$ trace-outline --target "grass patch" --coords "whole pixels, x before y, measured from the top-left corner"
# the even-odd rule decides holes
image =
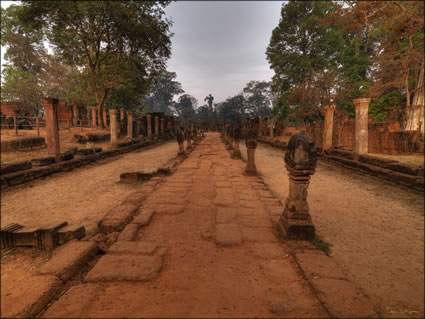
[[[314,247],[319,250],[321,250],[324,252],[329,256],[332,244],[329,243],[322,239],[320,236],[316,235],[314,239],[311,242]]]

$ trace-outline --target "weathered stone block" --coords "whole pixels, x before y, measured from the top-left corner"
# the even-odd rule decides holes
[[[423,192],[424,190],[424,178],[422,177],[418,178],[417,178],[414,185],[413,184],[414,189],[418,190]]]
[[[99,229],[102,233],[107,234],[116,231],[121,231],[125,226],[129,222],[136,212],[139,206],[129,203],[125,203],[118,206],[110,210],[102,219],[99,223]]]
[[[217,245],[226,246],[233,246],[238,245],[243,242],[242,241],[242,237],[240,229],[238,225],[236,224],[220,224],[216,225],[216,243]]]
[[[7,290],[2,289],[1,304],[1,314],[2,318],[34,318],[48,303],[56,294],[62,286],[62,282],[57,277],[48,275],[46,276],[32,276],[25,280],[18,283],[11,288],[7,288]]]
[[[120,176],[120,181],[124,183],[134,183],[143,181],[148,180],[157,174],[154,173],[156,172],[127,172],[125,173],[121,173]]]
[[[62,161],[66,161],[70,160],[74,158],[74,152],[71,150],[65,152],[60,155],[60,160]]]
[[[152,208],[141,208],[140,211],[139,215],[135,216],[132,221],[133,224],[137,224],[141,226],[145,226],[149,224],[151,219],[155,212]]]
[[[140,225],[131,223],[132,224],[127,224],[120,234],[117,239],[119,241],[130,241],[134,240],[136,236],[139,229],[139,226]]]
[[[12,173],[19,171],[28,169],[32,168],[32,163],[29,161],[16,161],[18,162],[14,162],[6,164],[1,164],[1,168],[0,169],[1,175]]]
[[[158,246],[154,243],[143,242],[137,241],[118,241],[112,245],[108,250],[108,254],[113,254],[120,255],[124,254],[141,255],[147,255],[151,256],[155,254],[158,250]]]
[[[412,187],[414,186],[416,182],[417,176],[410,175],[397,172],[393,172],[389,173],[387,178],[392,181],[397,183],[408,187]]]
[[[74,225],[70,224],[72,225],[67,225],[63,227],[56,232],[59,244],[62,245],[67,242],[73,239],[79,239],[85,236],[85,227],[81,225]]]
[[[107,254],[101,258],[92,270],[86,275],[86,280],[90,282],[107,281],[150,281],[156,278],[162,269],[163,265],[163,257],[157,255],[153,256],[135,255],[119,255]]]
[[[238,214],[238,210],[237,208],[229,207],[218,207],[216,217],[216,224],[220,224],[229,223],[236,219],[236,218]]]
[[[85,148],[87,149],[78,149],[77,154],[78,155],[89,155],[94,153],[94,150],[90,148]]]
[[[302,271],[307,279],[319,278],[323,278],[344,279],[345,277],[340,267],[335,263],[331,257],[327,256],[324,252],[317,250],[307,250],[302,252],[296,253],[295,258]]]
[[[34,174],[33,176],[32,172],[24,171],[17,171],[19,172],[12,173],[5,176],[10,187],[11,186],[16,185],[30,181],[34,179]]]
[[[85,264],[97,253],[98,247],[96,242],[82,241],[74,241],[62,246],[55,250],[51,259],[40,268],[40,273],[52,275],[59,277],[63,281],[65,281],[72,277]]]
[[[401,163],[395,162],[397,163],[391,163],[387,164],[387,168],[392,170],[406,174],[417,176],[418,175],[419,167],[415,165]]]
[[[61,171],[69,171],[79,166],[80,166],[81,161],[78,159],[73,159],[68,161],[59,163],[59,165],[61,169]]]
[[[398,161],[382,158],[381,158],[369,155],[368,155],[363,154],[359,156],[359,161],[368,164],[370,164],[382,167],[383,168],[387,168],[387,165],[392,163],[396,163]]]

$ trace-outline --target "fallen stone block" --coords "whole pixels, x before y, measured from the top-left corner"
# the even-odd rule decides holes
[[[154,215],[155,212],[156,211],[151,208],[141,208],[140,211],[139,215],[135,216],[132,221],[133,224],[137,224],[140,226],[145,226],[149,224],[153,215]]]
[[[57,293],[62,286],[62,282],[55,276],[46,275],[48,276],[32,276],[25,280],[20,282],[12,287],[13,288],[2,289],[1,304],[1,314],[2,318],[33,318],[42,310]]]
[[[35,167],[27,171],[31,174],[35,177],[33,178],[40,178],[52,174],[55,170],[49,165],[50,166]]]
[[[66,281],[79,271],[98,251],[98,247],[96,242],[82,241],[74,241],[62,246],[55,250],[51,259],[40,268],[40,273],[57,276],[59,278],[63,281]]]
[[[110,210],[102,219],[99,223],[99,230],[104,234],[108,234],[117,231],[121,231],[134,215],[138,208],[138,206],[130,203],[126,203],[118,206]]]
[[[70,171],[75,168],[79,166],[80,166],[81,162],[79,159],[73,159],[71,160],[67,160],[69,161],[59,163],[59,165],[61,169],[61,171]]]
[[[32,165],[35,166],[41,166],[50,165],[56,163],[56,160],[54,156],[46,156],[48,157],[36,158],[31,160]]]
[[[387,168],[391,170],[406,174],[417,176],[419,171],[419,167],[415,165],[407,164],[396,162],[395,163],[391,163],[387,164]]]
[[[78,149],[77,154],[78,155],[89,155],[94,153],[94,150],[90,148],[85,148],[87,149]]]
[[[374,318],[378,317],[372,305],[368,299],[358,291],[355,288],[351,283],[345,280],[329,278],[318,278],[310,281],[319,299],[327,310],[332,318]]]
[[[130,241],[134,240],[137,234],[139,227],[139,226],[140,225],[131,223],[132,224],[127,224],[120,234],[117,239],[117,241]]]
[[[236,224],[219,224],[217,225],[216,226],[216,244],[222,246],[233,246],[238,245],[243,242],[242,241],[242,237],[240,229],[238,225]]]
[[[85,236],[85,227],[82,225],[74,225],[70,224],[65,226],[61,228],[56,232],[57,236],[58,244],[62,245],[73,239],[79,239]]]
[[[128,202],[138,206],[140,206],[147,197],[148,195],[146,192],[142,191],[138,191],[132,193],[125,198],[122,203],[124,203]]]
[[[424,190],[424,178],[422,177],[420,177],[416,179],[414,184],[413,187],[415,189],[423,192]]]
[[[8,174],[5,176],[8,184],[10,186],[12,186],[24,183],[30,181],[34,179],[34,176],[32,172],[24,171],[19,171],[14,173]]]
[[[70,160],[74,158],[74,152],[71,150],[65,152],[60,155],[60,160],[62,161],[66,161]]]
[[[32,163],[29,161],[16,161],[18,162],[14,162],[6,164],[1,164],[1,168],[0,169],[1,175],[12,173],[23,170],[26,170],[32,168]]]
[[[108,254],[113,254],[120,255],[124,254],[141,255],[147,255],[151,256],[155,254],[158,250],[158,246],[154,243],[143,242],[137,241],[118,241],[112,245],[108,250]]]
[[[134,183],[143,181],[148,180],[156,175],[156,173],[154,172],[127,172],[125,173],[121,173],[120,176],[120,181],[124,183]]]
[[[414,187],[414,186],[416,182],[417,176],[410,175],[397,172],[390,172],[387,177],[389,180],[408,187]]]
[[[236,218],[238,214],[237,211],[238,210],[237,208],[229,207],[218,207],[216,217],[216,224],[223,224],[232,222]]]
[[[119,255],[107,254],[101,258],[94,267],[88,274],[85,279],[89,282],[122,281],[150,281],[156,278],[162,269],[163,265],[163,257],[158,255],[153,256],[135,255]]]

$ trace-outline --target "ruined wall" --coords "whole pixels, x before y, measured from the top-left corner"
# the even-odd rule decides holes
[[[312,138],[316,146],[316,147],[321,149],[323,145],[323,139],[324,121],[316,121],[312,123],[307,122],[304,129],[303,129],[307,134],[308,136]]]
[[[19,110],[17,109],[21,108],[21,104],[18,102],[1,102],[0,106],[0,110],[3,115],[7,117],[13,117],[15,114],[15,110]]]

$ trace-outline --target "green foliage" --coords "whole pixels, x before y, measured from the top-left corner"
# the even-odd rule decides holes
[[[385,122],[390,111],[391,110],[395,110],[401,107],[403,103],[402,97],[400,93],[396,91],[392,91],[392,92],[382,95],[378,98],[371,101],[368,112],[373,118],[377,122]]]
[[[228,120],[232,123],[236,123],[237,119],[240,117],[243,122],[244,122],[247,116],[245,110],[245,97],[241,94],[237,95],[227,99],[224,102],[220,103],[218,111],[219,112],[218,116],[220,123],[226,123]]]
[[[174,109],[180,118],[183,119],[186,115],[187,117],[189,122],[192,123],[196,120],[196,113],[195,109],[197,106],[197,99],[192,96],[188,94],[184,94],[179,97],[178,102],[173,105]]]
[[[262,81],[250,81],[243,90],[245,101],[245,106],[246,110],[251,117],[267,117],[271,114],[272,95],[270,86],[270,82]]]

